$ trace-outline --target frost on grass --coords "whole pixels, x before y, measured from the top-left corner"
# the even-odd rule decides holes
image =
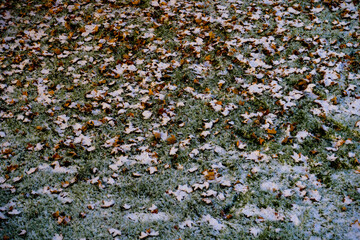
[[[0,233],[3,239],[27,238],[32,239],[131,239],[138,238],[181,239],[231,238],[236,234],[239,238],[360,239],[359,214],[360,139],[359,4],[357,0],[321,1],[234,1],[137,0],[107,1],[21,1],[4,1],[0,6],[0,119]]]

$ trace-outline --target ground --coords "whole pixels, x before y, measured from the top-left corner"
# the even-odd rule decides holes
[[[360,56],[359,0],[263,1],[184,1],[112,0],[84,1],[56,0],[30,1],[20,0],[0,2],[0,164],[0,237],[6,239],[229,239],[360,239],[360,163]]]

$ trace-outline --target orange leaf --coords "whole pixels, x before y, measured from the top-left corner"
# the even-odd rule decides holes
[[[74,33],[75,32],[70,32],[68,38],[69,39],[71,39]]]
[[[172,135],[168,138],[166,139],[168,140],[166,140],[168,144],[172,144],[176,143],[176,137],[173,135]]]
[[[68,187],[70,184],[68,181],[64,181],[66,182],[61,182],[61,186],[64,188]]]
[[[201,173],[204,175],[204,176],[206,180],[214,180],[215,178],[215,172],[212,168],[211,170],[206,170]]]
[[[215,34],[211,31],[210,30],[209,35],[210,39],[213,39],[215,36]]]
[[[156,139],[160,139],[161,138],[161,134],[158,132],[153,132],[154,136]]]
[[[61,55],[61,50],[57,48],[53,50],[55,54],[59,55],[60,53]]]
[[[278,132],[274,129],[267,129],[267,133],[270,134],[275,134]]]
[[[59,211],[56,211],[56,212],[51,215],[55,218],[58,218],[60,215]]]
[[[334,105],[337,105],[338,101],[337,103],[337,97],[336,96],[330,100]]]

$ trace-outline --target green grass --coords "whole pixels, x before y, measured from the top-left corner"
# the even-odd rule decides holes
[[[0,165],[0,236],[4,239],[51,239],[58,233],[65,239],[114,239],[107,230],[114,227],[122,232],[120,239],[136,239],[150,228],[160,233],[152,238],[158,239],[359,239],[359,187],[360,131],[356,124],[360,115],[355,111],[349,112],[350,105],[359,99],[359,36],[355,34],[359,27],[357,1],[325,1],[319,2],[297,1],[268,4],[257,1],[176,2],[174,6],[167,5],[153,6],[151,1],[96,1],[32,1],[4,2],[0,4],[0,137],[1,158]],[[154,203],[168,219],[135,221],[128,218],[129,214],[143,213],[152,216],[161,216],[148,210]],[[181,185],[190,186],[209,182],[209,189],[193,189],[180,202],[169,191],[176,192]],[[323,69],[337,69],[340,77],[335,79],[336,84],[327,86],[323,82]],[[314,84],[313,93],[337,109],[327,111],[305,91],[308,84]],[[47,35],[36,41],[26,35],[27,31],[43,29]],[[145,153],[155,157],[157,164],[141,164],[137,157]],[[91,139],[92,152],[86,144],[73,142],[81,134]],[[249,87],[254,83],[270,87],[259,93],[250,93]],[[82,36],[84,26],[98,23],[98,31]],[[136,65],[137,71],[126,70],[118,76],[113,72],[117,67]],[[74,169],[72,173],[57,173],[52,164],[56,161],[65,169]],[[113,171],[109,166],[117,162],[119,157],[128,157],[128,161]],[[317,62],[319,49],[345,55],[329,55]],[[250,68],[250,62],[259,59],[271,67]],[[71,216],[69,224],[58,224],[57,210],[60,216]],[[302,9],[300,14],[284,14],[290,6],[299,11],[297,3]],[[261,185],[267,182],[275,184],[279,190],[266,190]],[[333,20],[348,23],[348,28],[334,28]],[[292,27],[286,22],[296,20],[304,23],[303,27]],[[47,104],[40,100],[41,91],[54,102]],[[242,210],[252,205],[257,210],[248,216]],[[303,28],[313,23],[315,15],[322,22],[309,29]],[[61,44],[58,36],[71,34],[72,38]],[[248,186],[248,192],[235,191],[237,184]],[[308,157],[306,161],[295,161],[293,153]],[[72,199],[72,203],[61,203],[61,193]],[[98,98],[85,97],[95,90],[103,94]],[[186,219],[194,222],[193,228],[181,227]],[[282,20],[286,31],[279,34],[275,32]],[[114,200],[115,204],[108,208],[101,207],[104,201]],[[142,113],[146,110],[152,113],[151,119],[144,119]],[[310,13],[318,5],[325,8],[320,13]],[[283,220],[273,220],[273,211],[283,216]],[[65,123],[57,122],[62,114],[70,118]],[[104,146],[109,139],[117,139],[110,148]],[[310,135],[302,139],[296,136],[306,130]],[[252,20],[257,10],[261,10],[260,20]],[[216,191],[216,196],[205,197],[208,190]],[[208,215],[215,219],[213,223],[202,221]],[[176,143],[169,143],[166,138],[175,135]],[[251,159],[258,150],[263,159]],[[247,144],[242,150],[237,147],[237,141]],[[21,69],[19,65],[27,58],[30,62]],[[195,148],[199,151],[198,156],[188,156]],[[296,105],[287,108],[283,106],[289,100]],[[150,175],[148,169],[157,166],[157,172]],[[212,224],[223,224],[223,230],[217,230]],[[160,63],[170,64],[171,68],[161,69]],[[204,124],[212,121],[214,126],[207,130]],[[226,114],[224,110],[231,105],[237,106]],[[30,168],[39,168],[33,174],[26,174]],[[179,148],[175,155],[169,154],[173,147]],[[78,4],[78,8],[69,12],[69,6]],[[195,43],[197,38],[204,40],[202,46]],[[211,132],[207,137],[200,136],[205,130]],[[74,124],[80,124],[81,131],[74,130]],[[168,136],[159,139],[156,131]],[[195,166],[199,169],[192,173],[187,170]],[[82,46],[99,47],[87,51]],[[123,90],[117,97],[111,94],[118,90]],[[144,37],[151,30],[155,37]],[[246,114],[257,114],[245,121]],[[138,130],[128,132],[130,124]],[[13,208],[22,212],[12,216]],[[274,38],[267,44],[259,41]],[[313,197],[317,190],[322,198]],[[60,57],[65,51],[69,52],[67,57]],[[293,93],[303,95],[296,100]],[[336,158],[333,162],[328,158],[333,154]],[[46,50],[54,56],[41,54]],[[197,65],[205,71],[196,72]],[[213,169],[214,176],[205,174]],[[215,112],[216,103],[222,108]],[[130,209],[123,208],[124,204],[131,205]],[[47,68],[50,74],[40,73]],[[203,198],[212,200],[207,205]],[[24,237],[18,234],[26,229]],[[295,214],[300,222],[293,221]],[[204,8],[194,5],[204,3]],[[295,72],[306,67],[307,71]],[[282,88],[273,90],[276,84]],[[283,64],[274,64],[285,59]],[[39,142],[44,147],[37,149]],[[134,173],[143,174],[135,178]],[[61,23],[62,16],[67,24]],[[289,60],[295,54],[297,59]],[[292,195],[285,195],[291,189]]]

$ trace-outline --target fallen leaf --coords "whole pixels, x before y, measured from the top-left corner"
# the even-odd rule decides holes
[[[121,235],[121,231],[114,228],[111,228],[107,230],[109,231],[109,232],[112,236],[113,237],[120,236]]]
[[[21,232],[17,235],[21,236],[23,236],[28,232],[26,230],[21,230]]]
[[[275,134],[278,132],[274,129],[267,129],[267,133],[270,134]]]
[[[146,170],[150,173],[148,174],[153,174],[158,171],[156,166],[154,167],[150,167]]]
[[[215,34],[211,31],[209,33],[210,40],[211,39],[215,38]]]
[[[63,240],[63,235],[62,234],[58,235],[60,234],[55,234],[55,236],[51,239],[54,240]]]
[[[113,200],[108,201],[104,200],[101,202],[104,203],[100,206],[103,208],[107,208],[112,207],[115,203],[115,201]]]
[[[144,119],[148,119],[151,118],[152,114],[152,112],[147,110],[142,113],[142,114],[144,118]]]
[[[171,135],[171,136],[166,139],[166,140],[168,144],[173,144],[177,142],[175,141],[177,141],[175,136],[173,135]]]

